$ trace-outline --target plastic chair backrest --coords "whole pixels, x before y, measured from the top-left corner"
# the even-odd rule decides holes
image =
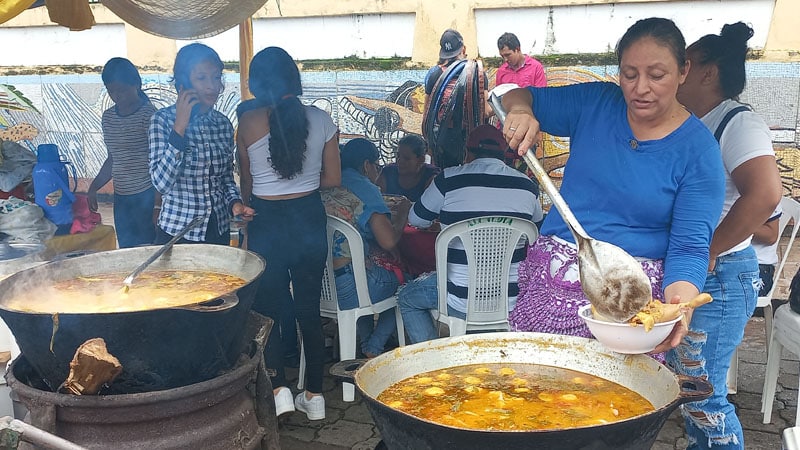
[[[461,241],[467,257],[468,279],[467,317],[466,329],[508,328],[508,293],[509,275],[512,258],[519,242],[526,237],[529,242],[533,242],[538,236],[536,225],[527,220],[513,217],[499,216],[488,216],[464,220],[448,226],[436,238],[436,259],[439,315],[447,316],[447,267],[448,247],[457,239]]]
[[[777,269],[775,272],[773,285],[771,289],[765,296],[770,302],[774,294],[786,263],[794,241],[800,228],[800,203],[792,198],[788,197],[782,197],[780,203],[782,211],[782,215],[779,219],[779,228],[778,233],[779,239],[783,234],[785,229],[791,220],[793,223],[790,238],[782,255]]]
[[[327,230],[328,252],[326,260],[326,267],[323,277],[320,308],[322,316],[335,318],[338,311],[338,302],[333,265],[333,250],[335,233],[341,233],[348,242],[352,258],[353,271],[356,284],[356,289],[359,300],[359,307],[371,307],[366,278],[365,253],[363,241],[359,232],[350,224],[344,220],[334,216],[327,215]]]

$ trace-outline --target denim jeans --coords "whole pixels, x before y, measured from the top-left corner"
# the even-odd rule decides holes
[[[389,309],[380,314],[376,325],[372,316],[364,316],[359,318],[357,322],[357,333],[361,340],[361,348],[363,353],[377,355],[383,353],[387,342],[396,328],[395,309]],[[372,303],[377,303],[395,294],[399,285],[397,277],[393,272],[378,266],[373,266],[367,269],[366,277],[369,295]],[[359,303],[356,291],[355,280],[351,263],[337,270],[335,279],[339,308],[344,310],[357,308]]]
[[[253,197],[250,204],[258,213],[247,226],[249,249],[264,257],[267,262],[266,270],[261,278],[253,307],[255,311],[272,318],[274,322],[265,351],[265,364],[272,377],[273,388],[289,386],[285,376],[284,358],[285,352],[281,342],[280,329],[284,312],[287,307],[293,307],[302,335],[306,359],[307,391],[314,393],[322,393],[324,345],[320,312],[320,296],[327,251],[326,225],[327,219],[319,192],[315,192],[306,196],[294,199],[269,201]]]
[[[710,293],[714,301],[696,309],[692,317],[689,333],[677,347],[667,353],[667,363],[675,372],[691,376],[707,378],[714,388],[714,394],[708,399],[683,405],[682,410],[690,449],[744,449],[742,428],[733,406],[727,399],[726,378],[732,356],[743,337],[746,323],[755,309],[759,276],[757,258],[751,246],[743,250],[717,258],[715,269],[708,274],[703,291]]]
[[[439,338],[437,328],[429,310],[438,310],[438,293],[436,272],[432,272],[421,276],[405,285],[398,294],[398,301],[403,320],[405,330],[411,344]],[[466,314],[453,309],[448,304],[448,315],[466,320]]]
[[[119,248],[127,248],[145,245],[153,244],[155,237],[155,226],[153,222],[153,213],[155,197],[155,189],[151,188],[140,193],[131,195],[114,194],[114,205],[113,214]]]

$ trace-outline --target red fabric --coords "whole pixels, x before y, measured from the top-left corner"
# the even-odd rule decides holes
[[[12,196],[19,199],[25,199],[25,188],[21,183],[9,192],[4,191],[0,190],[0,199],[7,199]]]
[[[412,276],[416,277],[424,273],[436,271],[435,243],[438,232],[423,230],[407,225],[398,244],[398,249],[403,259],[406,263],[407,269]]]
[[[72,205],[73,217],[73,222],[71,227],[70,234],[87,233],[93,231],[96,226],[101,223],[101,215],[96,212],[92,212],[89,208],[87,194],[75,194],[75,200]]]

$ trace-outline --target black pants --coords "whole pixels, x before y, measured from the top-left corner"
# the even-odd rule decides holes
[[[320,313],[320,296],[327,251],[326,225],[327,219],[319,193],[315,192],[304,197],[289,200],[269,201],[253,198],[250,205],[258,212],[253,221],[248,224],[248,248],[266,259],[266,269],[261,279],[254,305],[254,310],[273,319],[275,323],[270,334],[265,351],[265,364],[275,374],[272,378],[273,387],[287,386],[284,368],[284,352],[278,324],[282,324],[282,318],[288,307],[292,306],[302,334],[306,358],[307,390],[313,393],[322,393],[324,343]]]

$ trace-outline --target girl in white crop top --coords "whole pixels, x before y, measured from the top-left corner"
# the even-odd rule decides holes
[[[327,253],[326,216],[318,188],[339,186],[341,178],[337,128],[328,114],[318,108],[303,105],[298,98],[302,93],[299,70],[289,54],[279,47],[269,47],[256,54],[250,65],[249,88],[256,98],[241,105],[237,110],[239,125],[237,140],[243,200],[257,212],[246,231],[248,248],[264,257],[267,262],[267,268],[261,278],[253,309],[273,319],[275,324],[268,339],[265,354],[266,366],[276,375],[272,377],[277,415],[288,413],[297,409],[306,413],[310,420],[320,420],[325,418],[325,404],[322,392],[324,349],[319,304],[319,297]],[[284,373],[282,345],[278,325],[293,311],[302,333],[306,359],[306,390],[293,399]],[[290,318],[289,332],[294,330],[294,320]]]

